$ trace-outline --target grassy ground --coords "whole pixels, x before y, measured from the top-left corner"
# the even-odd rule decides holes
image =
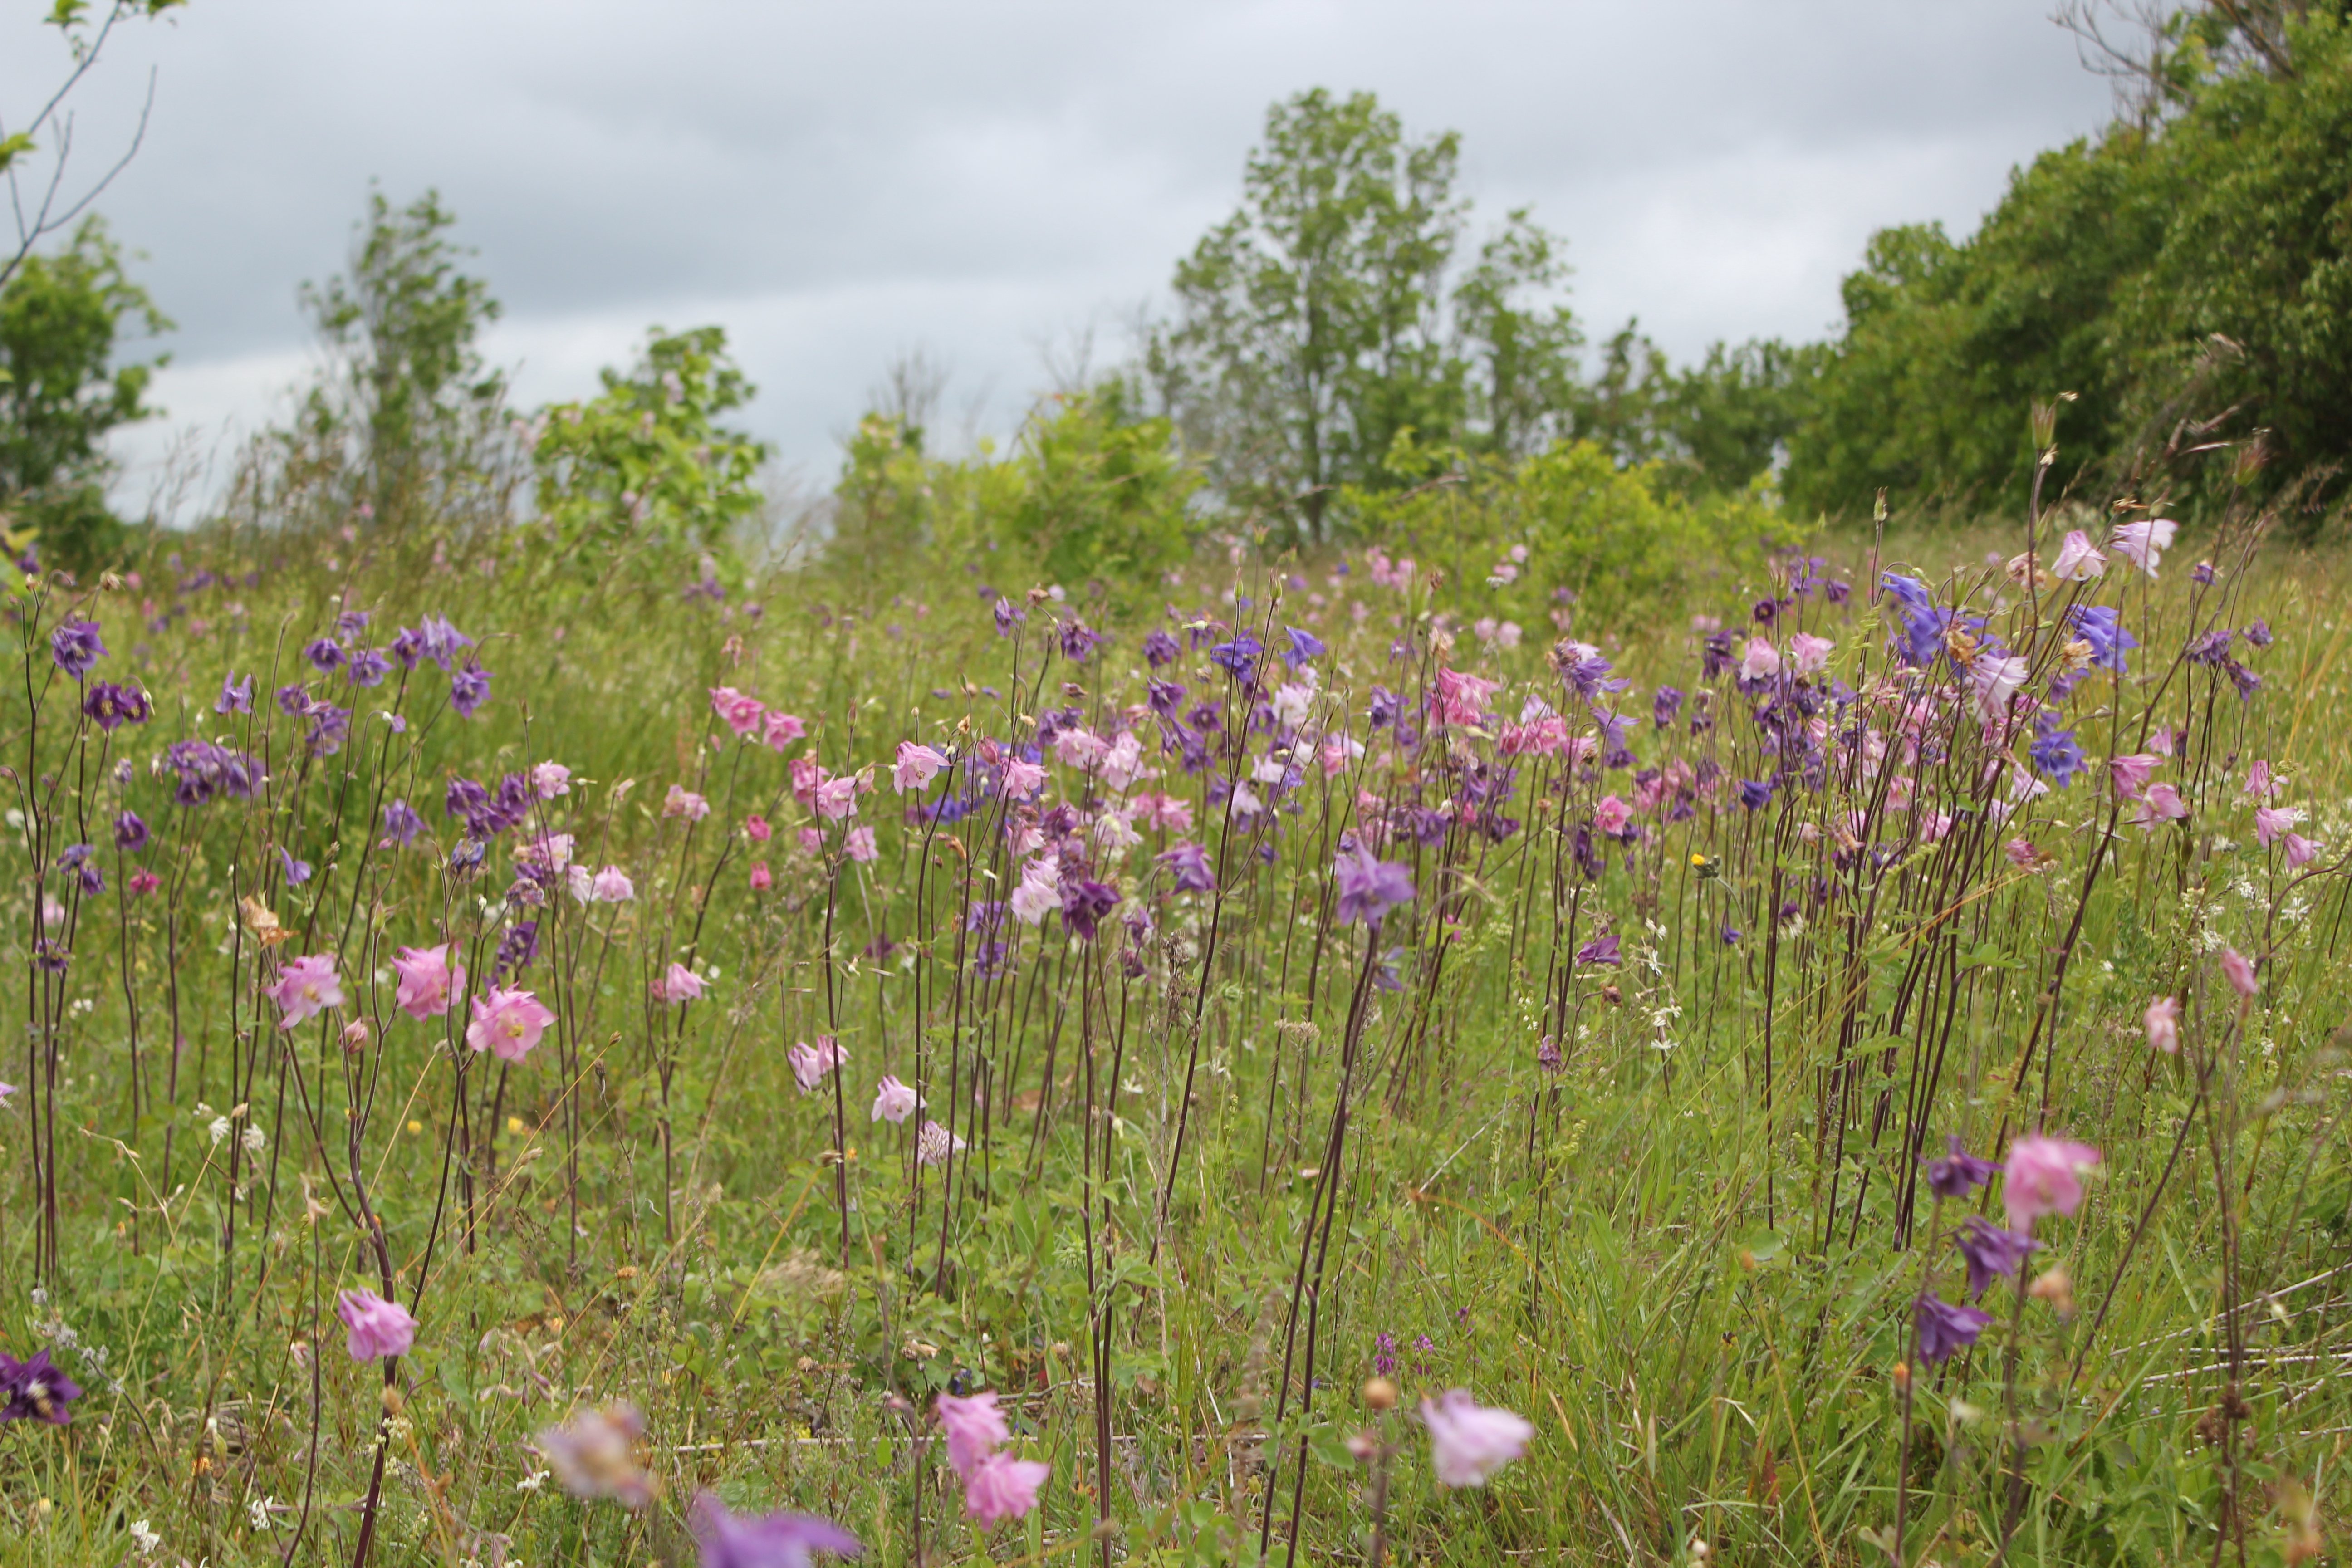
[[[0,1125],[0,1350],[50,1352],[85,1388],[68,1426],[0,1425],[0,1562],[352,1560],[537,1564],[684,1558],[693,1494],[838,1519],[879,1563],[1368,1561],[2127,1563],[2307,1558],[2337,1527],[2352,1166],[2342,1145],[2347,574],[2340,560],[2186,539],[2152,582],[2131,569],[2021,594],[1966,539],[1818,545],[1845,597],[1774,579],[1706,582],[1630,626],[1578,627],[1634,687],[1582,700],[1545,662],[1553,627],[1484,641],[1479,585],[1380,584],[1361,556],[1301,569],[1200,565],[1144,620],[1042,598],[1003,637],[976,579],[774,580],[730,598],[558,595],[518,561],[228,553],[150,564],[136,586],[20,598],[26,677],[5,714],[18,858],[9,930],[27,1031]],[[2113,605],[2140,646],[2056,702],[2087,771],[2004,816],[2032,713],[1981,721],[1948,658],[1910,676],[1890,664],[1873,557],[1990,620],[2039,699],[2065,661],[2064,605]],[[2078,1213],[2043,1217],[2021,1275],[1993,1281],[1974,1349],[1930,1363],[1912,1337],[1914,1298],[1965,1299],[1949,1232],[2003,1189],[1938,1203],[1917,1177],[1948,1134],[1993,1157],[2038,1127],[2104,1152]],[[526,918],[538,952],[503,973],[557,1016],[519,1064],[467,1050],[462,1013],[417,1020],[394,1005],[394,950],[451,942],[479,988]],[[1019,1453],[1054,1467],[1036,1510],[985,1534],[964,1521],[930,1398],[1000,1390]],[[367,689],[304,664],[302,647],[363,607],[355,648],[438,613],[473,637],[492,696],[467,720],[430,658]],[[575,1409],[618,1398],[642,1410],[657,1505],[571,1499],[530,1445]],[[1413,1408],[1454,1386],[1535,1423],[1526,1455],[1477,1489],[1440,1487]],[[1120,897],[1096,931],[971,919],[1051,843]],[[982,745],[1029,741],[1052,729],[1137,736],[1152,776],[1120,782],[1052,754],[1034,805],[1007,804]],[[569,794],[531,801],[471,869],[446,792],[552,760],[572,769]],[[104,731],[49,657],[54,626],[92,616],[110,650],[86,679],[143,682],[155,719]],[[516,850],[550,833],[635,879],[630,902],[523,901]],[[1314,694],[1265,717],[1213,649],[1254,630],[1272,699],[1286,626],[1326,640]],[[390,1277],[421,1328],[391,1368],[347,1356],[334,1298]],[[177,806],[164,745],[204,736],[267,760],[257,795]],[[1372,930],[1335,896],[1342,835],[1366,835],[1414,889]],[[295,954],[333,955],[347,1000],[290,1030],[263,992]],[[2105,766],[2181,730],[2158,771],[2188,814],[2141,830]],[[2256,840],[2248,768],[2263,759],[2319,854],[2299,870]],[[1738,689],[1748,637],[1832,638],[1824,672]],[[780,749],[730,734],[706,694],[737,687],[806,726]],[[873,783],[846,822],[794,795],[796,758]],[[303,681],[353,716],[331,752],[270,693]],[[957,752],[959,767],[902,796],[889,773],[902,740]],[[1184,699],[1153,712],[1141,637],[1171,631]],[[900,1125],[868,1117],[882,1074],[918,1087],[927,1109]],[[2180,1053],[2150,1050],[2142,1013],[2158,994],[2183,1000]],[[1217,890],[1180,891],[1160,851],[1199,842]],[[788,1049],[824,1035],[848,1060],[804,1089]],[[1535,695],[1604,755],[1546,754]],[[2261,687],[2185,654],[2217,626]],[[1732,668],[1706,674],[1699,615],[1732,629]],[[213,711],[226,673],[257,675],[251,715]],[[1189,828],[1150,810],[1104,827],[1140,791],[1190,806]],[[927,1119],[967,1141],[944,1164],[916,1159]],[[1634,765],[1612,768],[1598,711],[1622,713]],[[683,1005],[653,993],[673,963],[708,983]],[[1108,640],[1075,660],[1055,624],[1085,619]],[[425,818],[405,848],[381,827],[394,798]],[[117,854],[107,825],[131,808],[151,844]],[[2258,960],[2259,995],[2241,1003],[2224,952]],[[1896,760],[1880,768],[1841,734],[1867,724]],[[58,858],[96,843],[102,892]],[[708,798],[707,818],[665,812],[673,785]],[[1402,1386],[1400,1410],[1366,1407],[1374,1374]],[[966,812],[912,818],[980,777]],[[1686,693],[1668,727],[1652,719],[1658,685]]]

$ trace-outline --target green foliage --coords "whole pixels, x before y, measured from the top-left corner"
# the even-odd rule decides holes
[[[2273,489],[2308,477],[2326,493],[2352,441],[2352,31],[2331,7],[2272,17],[2263,6],[2212,7],[2176,14],[2143,67],[2151,84],[2147,113],[2034,160],[1973,237],[1955,244],[1935,225],[1882,230],[1844,289],[1847,325],[1821,374],[1813,405],[1790,444],[1789,495],[1806,508],[1858,513],[1883,485],[1901,501],[2020,505],[2032,471],[2028,411],[2032,401],[2072,391],[2049,486],[2211,487],[2179,468],[2184,421],[2200,425],[2203,438],[2242,443],[2269,464]]]
[[[720,416],[748,402],[754,390],[727,355],[724,329],[711,325],[671,336],[656,328],[638,363],[625,375],[609,369],[600,373],[604,391],[592,400],[551,405],[538,416],[533,450],[540,525],[567,571],[593,581],[619,567],[640,580],[669,583],[709,556],[723,579],[739,575],[733,535],[761,506],[753,480],[768,447],[719,424]]]
[[[381,191],[371,191],[369,217],[352,254],[351,274],[301,291],[330,355],[331,368],[302,400],[299,428],[314,447],[347,443],[352,449],[352,503],[386,526],[447,510],[448,492],[494,469],[504,425],[505,376],[484,364],[478,345],[480,333],[500,312],[485,282],[458,269],[466,252],[446,236],[456,220],[432,191],[395,212]]]
[[[115,353],[127,321],[152,334],[172,326],[123,268],[121,255],[100,219],[85,219],[63,251],[29,257],[0,290],[0,505],[37,530],[45,547],[62,564],[84,570],[108,560],[121,544],[121,526],[106,505],[103,489],[112,468],[104,446],[108,432],[156,412],[142,402],[153,372],[163,360],[117,365]]]
[[[1188,554],[1188,503],[1202,483],[1197,470],[1184,463],[1175,449],[1172,423],[1165,418],[1131,418],[1127,390],[1116,381],[1086,394],[1052,399],[1032,413],[1014,460],[1023,487],[1004,522],[1011,539],[1039,564],[1048,580],[1072,584],[1106,580],[1149,584]]]
[[[1147,367],[1192,447],[1209,455],[1213,479],[1235,504],[1296,514],[1307,535],[1320,537],[1330,496],[1339,486],[1385,483],[1384,456],[1408,428],[1497,450],[1527,450],[1543,440],[1561,409],[1580,338],[1566,308],[1529,302],[1564,279],[1558,243],[1517,210],[1449,294],[1446,283],[1467,205],[1454,194],[1460,140],[1453,132],[1409,141],[1397,116],[1367,92],[1340,99],[1318,89],[1275,106],[1246,169],[1242,208],[1202,238],[1174,275],[1180,317],[1153,334]]]
[[[1587,625],[1619,623],[1717,574],[1752,570],[1775,521],[1772,511],[1750,495],[1691,494],[1662,460],[1626,466],[1597,442],[1572,439],[1522,458],[1421,447],[1407,438],[1392,455],[1392,469],[1402,477],[1436,476],[1402,491],[1350,489],[1342,496],[1357,531],[1397,550],[1416,549],[1464,585],[1487,580],[1481,604],[1527,627],[1542,628],[1557,604],[1573,604],[1577,619]],[[1524,570],[1496,574],[1515,545],[1526,548]]]

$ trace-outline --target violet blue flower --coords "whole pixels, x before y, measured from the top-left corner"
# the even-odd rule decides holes
[[[1972,1347],[1983,1328],[1991,1321],[1990,1314],[1971,1307],[1947,1303],[1930,1293],[1920,1297],[1916,1303],[1916,1319],[1918,1333],[1918,1356],[1929,1363],[1940,1363],[1958,1352]]]
[[[1980,1215],[1970,1215],[1954,1236],[1954,1244],[1966,1260],[1968,1274],[1968,1292],[1971,1300],[1979,1300],[1996,1276],[2014,1276],[2027,1254],[2039,1245],[2029,1237],[1994,1226]]]
[[[1339,895],[1337,911],[1341,923],[1363,922],[1376,929],[1389,909],[1412,901],[1415,892],[1406,867],[1399,863],[1381,861],[1360,844],[1341,851],[1334,868]]]
[[[50,639],[53,660],[58,669],[77,679],[81,679],[108,650],[103,643],[98,623],[68,616],[53,629]]]

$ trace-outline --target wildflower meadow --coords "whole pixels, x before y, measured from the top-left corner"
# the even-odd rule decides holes
[[[988,580],[982,561],[877,579],[790,567],[645,591],[548,576],[531,536],[203,531],[86,582],[27,558],[8,573],[5,764],[13,1045],[0,1067],[0,1559],[37,1563],[1147,1563],[2305,1562],[2339,1520],[2352,1161],[2344,1148],[2347,579],[2340,564],[2233,526],[2066,507],[1994,546],[1855,530],[1730,556],[1620,624],[1588,622],[1575,561],[1520,544],[1444,571],[1388,548],[1206,546],[1136,594]]]

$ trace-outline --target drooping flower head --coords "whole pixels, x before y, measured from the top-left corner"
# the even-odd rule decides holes
[[[876,1121],[887,1121],[895,1124],[903,1123],[913,1112],[921,1108],[922,1101],[916,1090],[894,1076],[885,1076],[878,1083],[869,1119]]]
[[[999,1395],[993,1392],[982,1392],[963,1398],[942,1393],[936,1397],[934,1408],[946,1436],[949,1462],[959,1477],[969,1482],[975,1467],[1011,1436],[1008,1426],[998,1407]]]
[[[846,1051],[834,1037],[819,1035],[814,1046],[804,1042],[795,1043],[786,1054],[800,1088],[805,1092],[814,1092],[829,1074],[838,1070],[845,1062]]]
[[[610,1499],[632,1509],[641,1509],[653,1501],[657,1489],[645,1468],[639,1447],[646,1430],[642,1414],[627,1401],[616,1401],[603,1407],[577,1413],[567,1423],[540,1432],[532,1444],[568,1493],[580,1499]]]
[[[465,1034],[468,1047],[478,1053],[486,1050],[509,1063],[520,1063],[539,1043],[556,1016],[529,990],[492,987],[487,994],[471,998],[472,1019]]]
[[[1991,1321],[1990,1313],[1969,1306],[1948,1304],[1933,1294],[1920,1296],[1915,1306],[1919,1359],[1931,1363],[1940,1363],[1956,1353],[1972,1346],[1984,1327]]]
[[[668,1004],[680,1004],[698,1000],[706,994],[707,983],[698,974],[683,963],[674,962],[652,984],[652,994],[656,1000]]]
[[[76,679],[83,678],[100,658],[108,652],[100,635],[100,629],[95,622],[69,616],[53,628],[50,637],[53,661],[60,671]]]
[[[855,1557],[862,1550],[856,1536],[835,1523],[821,1517],[781,1512],[760,1517],[732,1514],[713,1494],[699,1493],[691,1510],[690,1525],[698,1543],[701,1568],[813,1568],[815,1553]]]
[[[71,1402],[80,1396],[82,1388],[53,1363],[46,1349],[21,1362],[0,1352],[0,1423],[16,1420],[31,1420],[57,1426],[69,1425]]]
[[[2103,605],[2076,605],[2070,611],[2069,619],[2074,634],[2090,647],[2089,664],[2094,668],[2127,674],[2127,653],[2138,646],[2136,638],[2122,626],[2118,609]]]
[[[290,1029],[329,1009],[342,1006],[346,1001],[332,956],[311,955],[295,958],[281,964],[279,981],[264,991],[281,1009],[280,1029]]]
[[[1966,1259],[1969,1300],[1979,1300],[1995,1277],[2014,1276],[2026,1255],[2039,1245],[2026,1235],[1995,1226],[1981,1215],[1968,1215],[1955,1235],[1953,1243]]]
[[[2149,1047],[2168,1055],[2177,1054],[2180,1044],[2179,1027],[2181,1008],[2179,997],[2164,994],[2152,1000],[2144,1013],[2144,1027]]]
[[[2020,1138],[2012,1148],[2004,1168],[2002,1198],[2012,1230],[2029,1234],[2036,1219],[2046,1214],[2074,1215],[2082,1201],[2081,1173],[2099,1164],[2102,1155],[2091,1146],[2037,1134]]]
[[[761,729],[766,710],[759,700],[734,688],[722,686],[709,689],[709,700],[714,712],[737,737],[749,737]]]
[[[338,1314],[348,1329],[347,1350],[353,1362],[365,1362],[406,1354],[413,1347],[418,1322],[406,1309],[367,1289],[341,1291],[338,1302]]]
[[[926,788],[936,776],[949,766],[949,760],[931,746],[906,741],[898,745],[892,774],[894,788],[898,795]]]
[[[1406,866],[1380,860],[1360,844],[1339,853],[1334,868],[1339,892],[1337,912],[1341,923],[1361,922],[1377,929],[1388,910],[1412,901],[1415,892]]]
[[[2150,578],[2156,578],[2162,553],[2173,544],[2179,523],[2170,520],[2158,519],[2118,524],[2114,531],[2110,542],[2115,552],[2141,569]]]
[[[466,972],[462,964],[452,964],[449,956],[453,943],[443,943],[427,949],[401,948],[395,955],[393,965],[398,979],[394,1004],[412,1017],[421,1019],[446,1015],[466,985]]]
[[[1432,1439],[1433,1467],[1439,1481],[1448,1488],[1480,1486],[1505,1465],[1521,1457],[1535,1430],[1532,1424],[1509,1410],[1479,1406],[1466,1390],[1458,1388],[1447,1391],[1436,1400],[1423,1400],[1420,1414]]]
[[[1022,1459],[1000,1452],[982,1460],[965,1479],[965,1515],[985,1530],[1006,1519],[1024,1517],[1036,1507],[1039,1491],[1052,1471],[1049,1463]]]
[[[1963,1198],[1976,1187],[1989,1184],[2000,1168],[1997,1163],[1974,1157],[1966,1153],[1958,1134],[1948,1134],[1946,1157],[1927,1162],[1927,1182],[1931,1192],[1937,1197],[1948,1199]]]

